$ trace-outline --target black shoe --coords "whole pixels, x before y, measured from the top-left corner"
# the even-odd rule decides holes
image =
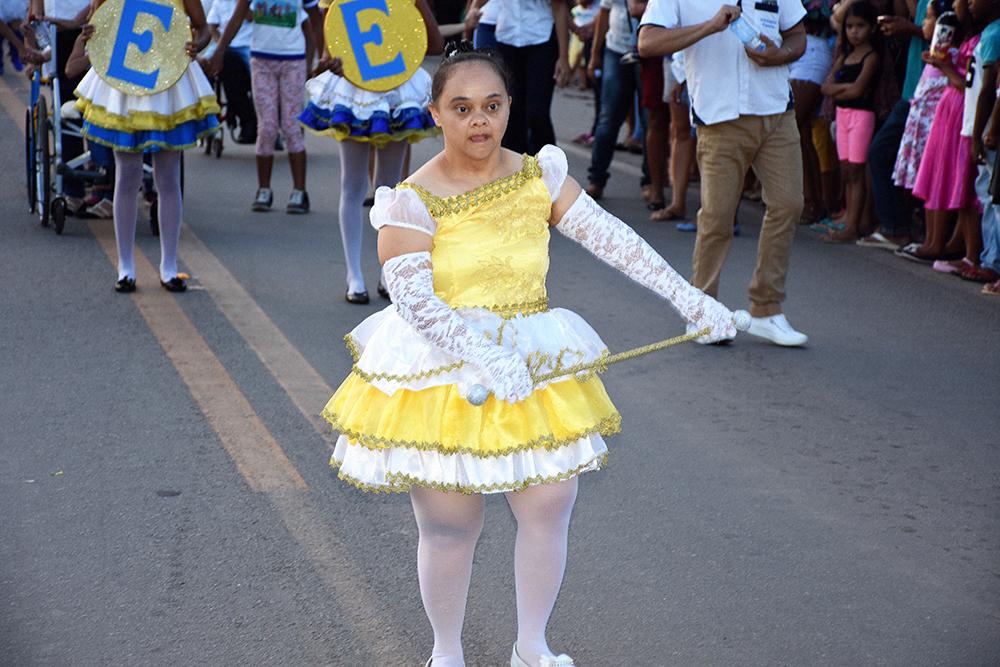
[[[370,301],[369,296],[367,291],[353,293],[349,291],[345,295],[346,301],[353,304],[368,304]]]
[[[377,289],[378,295],[385,299],[391,300],[390,294],[386,287],[380,282],[378,285]]]
[[[185,292],[187,289],[186,281],[176,276],[165,282],[161,280],[161,284],[163,288],[170,292]]]
[[[303,214],[308,212],[310,208],[310,204],[308,194],[303,190],[292,190],[286,209],[286,213],[293,214]]]
[[[363,207],[367,207],[369,208],[373,206],[374,204],[374,196],[370,197],[366,197],[363,202]]]
[[[114,285],[114,291],[122,293],[130,293],[136,291],[136,280],[127,276],[116,281]]]

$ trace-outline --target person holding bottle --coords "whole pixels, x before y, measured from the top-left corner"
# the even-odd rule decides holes
[[[733,237],[733,223],[747,169],[752,168],[762,184],[766,212],[762,222],[757,263],[749,290],[752,334],[782,346],[803,346],[809,338],[791,326],[782,311],[791,246],[803,208],[803,180],[800,141],[792,102],[788,65],[802,56],[806,46],[805,13],[801,0],[764,0],[751,4],[728,5],[719,0],[651,0],[641,22],[637,49],[643,57],[672,54],[683,50],[692,117],[698,137],[697,156],[701,176],[702,204],[698,214],[692,284],[709,294],[717,295],[723,266]],[[746,42],[735,31],[744,30]]]

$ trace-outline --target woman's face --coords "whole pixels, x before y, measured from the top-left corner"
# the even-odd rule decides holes
[[[862,18],[857,16],[851,16],[847,18],[845,25],[846,36],[851,45],[855,47],[865,44],[869,41],[872,31],[872,26],[869,22]]]
[[[443,131],[446,146],[460,151],[474,159],[484,159],[499,148],[508,123],[511,100],[499,75],[486,63],[465,63],[456,66],[452,69],[440,95],[429,107],[435,122]]]
[[[936,23],[937,17],[932,5],[928,7],[928,9],[921,27],[924,39],[929,42],[932,41]]]

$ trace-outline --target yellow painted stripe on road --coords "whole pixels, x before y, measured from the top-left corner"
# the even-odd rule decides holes
[[[307,485],[229,374],[176,301],[175,296],[159,286],[159,273],[142,253],[137,251],[135,255],[138,291],[134,295],[136,306],[228,453],[252,490],[306,489]],[[114,266],[117,262],[117,252],[112,225],[92,221],[89,227]]]
[[[332,448],[334,440],[330,426],[319,414],[334,391],[229,271],[201,241],[190,227],[186,227],[182,238],[180,254],[185,264],[198,279],[219,309],[248,344],[299,410]]]
[[[7,114],[17,126],[23,135],[25,122],[25,114],[28,104],[27,92],[15,90],[4,78],[0,78],[0,106],[2,106]]]

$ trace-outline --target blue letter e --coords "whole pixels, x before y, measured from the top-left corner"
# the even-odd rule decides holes
[[[388,8],[385,0],[354,0],[340,5],[348,37],[360,72],[361,77],[364,81],[385,78],[406,72],[406,67],[401,53],[397,52],[395,57],[389,61],[375,66],[370,62],[365,48],[366,44],[382,45],[383,40],[382,31],[378,24],[373,24],[367,31],[361,31],[357,15],[364,10],[376,10],[388,16]]]
[[[143,13],[151,15],[160,21],[166,31],[169,28],[174,8],[145,0],[125,0],[108,68],[107,75],[141,87],[151,89],[155,87],[159,72],[159,68],[148,73],[137,71],[126,66],[125,62],[129,45],[134,44],[140,52],[148,52],[152,45],[153,36],[150,30],[139,33],[135,33],[135,24],[139,15]]]

